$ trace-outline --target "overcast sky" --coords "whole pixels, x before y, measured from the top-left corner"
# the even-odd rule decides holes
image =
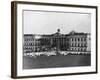
[[[23,20],[24,34],[52,34],[58,31],[56,30],[59,28],[61,33],[63,34],[67,34],[71,31],[73,30],[77,32],[83,32],[90,33],[91,31],[91,14],[81,13],[71,13],[71,12],[69,13],[65,12],[67,13],[59,12],[51,12],[35,11],[23,11]]]

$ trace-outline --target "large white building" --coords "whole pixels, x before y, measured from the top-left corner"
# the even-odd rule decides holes
[[[56,49],[54,50],[69,51],[77,51],[75,52],[83,51],[81,52],[91,51],[91,37],[90,37],[91,35],[87,33],[78,33],[74,31],[72,31],[68,34],[62,34],[60,33],[60,29],[58,29],[58,31],[56,33],[48,35],[31,34],[24,34],[24,47],[23,45],[24,52],[31,52],[46,51],[50,51]]]

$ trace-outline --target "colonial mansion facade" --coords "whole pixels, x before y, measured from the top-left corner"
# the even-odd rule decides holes
[[[69,51],[84,52],[90,52],[91,50],[91,39],[90,35],[91,37],[90,33],[80,33],[73,31],[72,31],[68,34],[62,34],[60,33],[60,29],[58,29],[56,33],[48,35],[32,34],[24,34],[23,39],[24,39],[23,42],[24,47],[23,45],[23,47],[24,53],[29,52],[35,52],[48,51],[52,51],[56,50],[61,51]]]

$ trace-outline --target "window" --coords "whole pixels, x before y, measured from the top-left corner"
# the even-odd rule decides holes
[[[80,43],[78,43],[78,46],[80,46]]]
[[[74,41],[76,41],[76,38],[74,38]]]
[[[86,38],[84,38],[84,41],[86,41]]]
[[[78,38],[78,41],[80,41],[80,38]]]
[[[83,46],[82,42],[81,45],[82,46]]]

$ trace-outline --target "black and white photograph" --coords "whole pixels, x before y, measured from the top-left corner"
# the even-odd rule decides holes
[[[13,1],[12,4],[12,16],[11,20],[12,24],[11,26],[12,42],[11,65],[12,66],[11,70],[13,79],[14,78],[18,78],[37,77],[56,76],[71,75],[78,74],[76,75],[82,74],[86,74],[97,73],[97,22],[97,6],[81,5],[60,4],[48,3],[29,2],[17,1]]]
[[[87,13],[65,12],[44,11],[35,11],[23,10],[23,30],[24,28],[23,35],[23,69],[27,69],[42,68],[47,68],[64,67],[68,67],[87,66],[91,66],[91,14]]]

